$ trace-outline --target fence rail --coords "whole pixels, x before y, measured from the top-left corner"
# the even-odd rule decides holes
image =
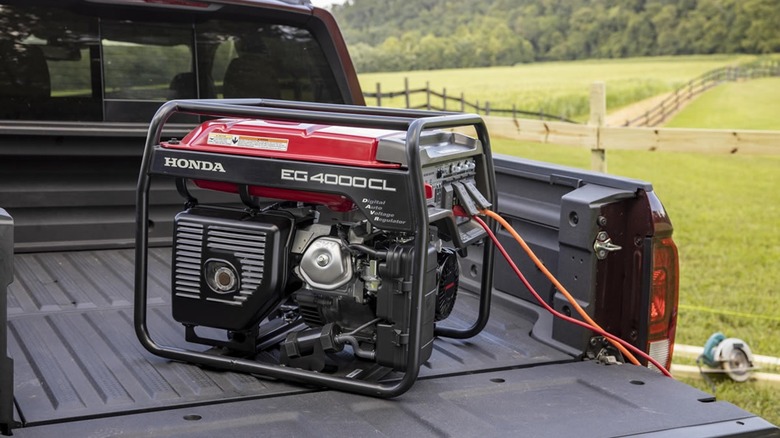
[[[596,126],[553,121],[544,121],[528,119],[515,119],[485,116],[485,121],[491,136],[530,142],[577,146],[594,150],[633,150],[724,154],[767,155],[780,155],[780,131],[736,130],[719,130],[675,128],[629,127],[616,127]]]
[[[404,90],[394,91],[382,91],[380,83],[376,83],[375,92],[362,92],[365,98],[374,100],[376,106],[382,106],[382,99],[389,98],[404,97],[404,104],[405,108],[447,111],[474,112],[478,114],[490,115],[499,114],[509,115],[513,118],[520,116],[534,117],[543,120],[553,120],[577,123],[565,117],[546,113],[519,109],[514,105],[510,108],[492,107],[489,101],[485,101],[481,105],[479,100],[472,102],[466,100],[462,92],[457,97],[447,93],[447,89],[443,88],[441,92],[432,89],[428,81],[423,88],[410,88],[408,78],[404,78]],[[425,103],[411,106],[411,95],[425,94]]]
[[[691,80],[686,84],[678,88],[666,98],[654,107],[649,109],[643,114],[632,119],[626,120],[623,126],[642,126],[651,127],[660,125],[681,108],[681,105],[708,90],[724,82],[775,76],[780,76],[780,60],[760,60],[740,65],[723,67],[705,73],[698,77]]]
[[[721,154],[739,154],[780,156],[780,131],[740,130],[723,130],[647,127],[608,127],[603,124],[606,114],[606,86],[604,82],[597,82],[592,85],[590,95],[590,118],[588,124],[579,124],[556,121],[544,121],[538,120],[483,116],[491,137],[501,137],[519,141],[576,146],[591,150],[591,170],[607,173],[607,160],[606,151],[611,150],[637,150]]]
[[[481,107],[478,101],[473,103],[466,101],[461,93],[459,98],[448,95],[445,89],[440,93],[431,89],[427,82],[424,88],[411,89],[406,78],[403,91],[382,92],[381,85],[377,82],[375,93],[364,93],[365,97],[375,99],[377,106],[381,106],[383,98],[405,97],[406,108],[466,111],[467,107],[478,113],[483,113],[486,124],[492,136],[522,141],[584,147],[591,150],[591,169],[607,173],[606,150],[637,150],[723,154],[780,155],[780,131],[736,130],[719,130],[651,127],[661,122],[679,108],[680,104],[723,82],[774,76],[780,76],[780,60],[763,60],[738,66],[726,67],[710,71],[679,88],[658,105],[641,116],[626,122],[623,127],[604,127],[606,116],[606,86],[604,82],[594,82],[590,92],[590,117],[587,124],[580,124],[564,118],[538,112],[510,109],[492,109],[488,101]],[[425,93],[426,101],[423,105],[410,106],[410,96],[416,93]],[[437,107],[432,104],[432,98],[441,99],[442,107]],[[512,117],[494,117],[494,113],[510,113]],[[457,107],[448,106],[448,101],[457,102]],[[536,118],[518,118],[519,114]]]
[[[635,118],[626,120],[622,126],[650,127],[658,126],[679,110],[683,104],[693,99],[704,92],[724,82],[728,82],[765,77],[780,76],[780,60],[765,59],[734,66],[721,67],[705,73],[681,86],[659,103]],[[453,96],[444,87],[440,92],[431,88],[428,81],[424,87],[410,88],[408,78],[404,78],[404,89],[396,91],[382,91],[380,83],[376,83],[375,92],[363,92],[364,97],[373,101],[378,106],[382,106],[382,99],[404,97],[404,104],[406,108],[446,111],[474,112],[488,116],[499,114],[514,118],[523,117],[576,123],[566,117],[543,112],[519,109],[513,104],[511,108],[493,107],[488,100],[480,103],[479,99],[473,102],[466,100],[463,93]],[[421,104],[411,105],[412,95],[425,95],[425,102]]]

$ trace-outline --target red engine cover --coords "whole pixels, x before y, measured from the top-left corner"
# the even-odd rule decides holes
[[[403,138],[406,132],[400,131],[260,120],[254,119],[220,119],[203,123],[178,142],[162,142],[161,146],[165,148],[191,150],[214,153],[263,157],[364,167],[387,168],[400,168],[400,163],[379,162],[376,158],[380,140],[387,137]],[[340,195],[266,187],[251,186],[248,191],[252,195],[287,200],[323,204],[336,211],[350,211],[354,206],[352,201]],[[206,189],[237,193],[238,185],[226,182],[193,180],[197,186]]]
[[[399,164],[376,161],[376,155],[380,139],[388,137],[403,137],[406,132],[389,130],[297,123],[248,119],[221,119],[205,122],[191,132],[180,142],[162,142],[164,148],[182,149],[227,154],[268,157],[289,160],[316,162],[364,167],[398,168]]]

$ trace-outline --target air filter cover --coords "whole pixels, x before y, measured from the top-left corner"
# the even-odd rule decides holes
[[[197,325],[230,330],[246,330],[255,325],[277,306],[285,296],[287,277],[287,243],[292,225],[291,218],[270,214],[262,214],[251,216],[241,211],[226,210],[197,207],[180,213],[175,217],[172,274],[172,310],[174,319],[184,324]]]

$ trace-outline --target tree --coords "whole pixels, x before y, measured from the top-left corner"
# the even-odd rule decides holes
[[[776,28],[780,20],[780,8],[775,0],[495,0],[487,1],[461,0],[353,0],[333,8],[349,45],[364,44],[354,51],[357,65],[373,70],[414,68],[418,69],[502,65],[539,60],[562,60],[601,57],[618,57],[707,53],[767,53],[780,51],[780,33]]]
[[[776,24],[780,22],[780,10],[774,0],[745,0],[743,6],[745,14],[748,18],[750,24],[745,31],[745,35],[742,44],[743,48],[752,53],[771,53],[780,51],[780,33]]]
[[[654,54],[659,55],[674,55],[680,53],[680,46],[676,30],[679,24],[679,15],[677,7],[673,2],[662,6],[658,10],[650,19],[656,34],[656,49]]]

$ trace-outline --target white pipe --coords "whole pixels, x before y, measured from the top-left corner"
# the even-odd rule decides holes
[[[683,377],[702,378],[698,366],[673,364],[670,370],[675,377]],[[762,384],[770,384],[774,386],[780,387],[780,374],[752,372],[749,381],[756,381]]]
[[[692,358],[696,359],[703,353],[703,347],[694,346],[679,344],[674,344],[674,355],[677,356]],[[753,354],[753,363],[757,366],[765,366],[780,367],[780,358]]]

